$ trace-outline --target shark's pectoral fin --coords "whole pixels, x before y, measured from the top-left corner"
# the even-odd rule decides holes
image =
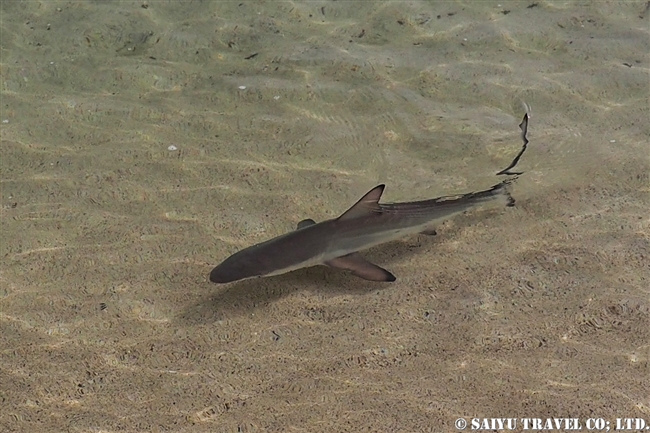
[[[357,253],[353,253],[327,261],[325,264],[332,267],[348,270],[358,277],[371,281],[392,282],[396,280],[395,276],[386,270],[366,260]]]

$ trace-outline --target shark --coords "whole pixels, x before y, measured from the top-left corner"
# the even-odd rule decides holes
[[[249,278],[273,276],[316,265],[323,265],[346,270],[365,280],[381,282],[392,282],[397,279],[392,273],[368,261],[358,252],[417,233],[435,234],[435,226],[444,220],[491,202],[509,206],[514,206],[514,200],[509,192],[509,186],[518,177],[514,176],[484,190],[451,196],[444,196],[426,200],[396,203],[379,203],[385,187],[384,183],[374,187],[339,217],[317,223],[311,219],[301,221],[295,230],[236,252],[212,270],[209,277],[213,283],[228,283]]]
[[[251,278],[278,275],[299,269],[319,265],[325,265],[346,270],[365,280],[391,283],[397,279],[392,273],[364,259],[358,252],[417,233],[435,234],[435,226],[445,220],[491,202],[514,207],[514,200],[510,194],[509,187],[523,172],[512,171],[528,148],[529,141],[527,135],[529,116],[526,112],[519,126],[523,145],[510,164],[496,174],[511,177],[485,190],[450,196],[443,196],[427,200],[397,203],[379,203],[385,187],[384,183],[374,187],[339,217],[318,223],[311,219],[305,219],[298,224],[296,230],[246,248],[233,254],[212,270],[209,277],[211,282],[223,284]]]

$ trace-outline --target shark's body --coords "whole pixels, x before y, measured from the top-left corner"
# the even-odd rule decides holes
[[[434,225],[453,216],[485,203],[500,200],[507,205],[512,205],[514,201],[507,191],[507,186],[515,179],[508,179],[486,190],[454,196],[446,196],[423,201],[379,204],[385,185],[380,185],[372,189],[347,211],[338,218],[316,223],[311,220],[305,220],[300,223],[297,230],[244,249],[234,254],[212,270],[210,280],[216,283],[226,283],[253,277],[277,275],[298,269],[323,264],[352,271],[356,276],[373,281],[394,281],[395,277],[390,272],[363,259],[357,252],[384,243],[398,239],[411,234],[431,232]]]

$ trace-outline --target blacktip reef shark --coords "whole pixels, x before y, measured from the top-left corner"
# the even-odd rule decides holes
[[[357,252],[416,233],[432,233],[432,227],[436,223],[489,201],[500,199],[507,205],[515,204],[505,188],[515,179],[511,178],[483,191],[413,202],[383,204],[379,203],[385,185],[378,185],[367,193],[354,205],[338,218],[317,223],[309,219],[301,221],[296,230],[242,250],[234,254],[212,270],[210,280],[216,283],[226,283],[253,277],[278,275],[298,269],[323,264],[347,270],[366,280],[391,282],[396,279],[390,272],[362,258]]]
[[[386,185],[379,185],[373,188],[338,218],[316,223],[312,219],[301,220],[296,230],[244,249],[230,256],[210,272],[210,280],[215,283],[227,283],[250,278],[278,275],[302,268],[318,265],[325,265],[350,271],[356,276],[372,281],[392,282],[397,279],[388,271],[362,258],[357,252],[416,233],[435,234],[433,226],[444,220],[487,203],[496,201],[508,206],[514,206],[514,201],[507,188],[518,177],[514,176],[485,190],[452,196],[446,196],[421,201],[397,203],[378,203]],[[527,114],[520,125],[524,141],[524,150],[528,142],[526,138]],[[497,174],[515,174],[510,172],[523,153],[522,150],[512,165]]]

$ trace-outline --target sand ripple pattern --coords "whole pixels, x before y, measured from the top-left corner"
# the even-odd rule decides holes
[[[453,422],[459,415],[650,418],[647,379],[650,375],[650,326],[648,108],[650,53],[647,10],[641,2],[375,2],[29,2],[1,5],[0,318],[0,431],[54,431],[244,431],[454,431]],[[517,208],[464,216],[440,228],[437,238],[415,237],[368,252],[369,258],[401,276],[393,286],[378,286],[323,268],[218,288],[207,281],[209,269],[237,249],[290,230],[303,218],[324,219],[338,215],[374,184],[387,182],[387,201],[419,199],[487,187],[520,148],[518,123],[526,103],[530,108],[530,149],[519,167],[526,172],[515,185]]]

